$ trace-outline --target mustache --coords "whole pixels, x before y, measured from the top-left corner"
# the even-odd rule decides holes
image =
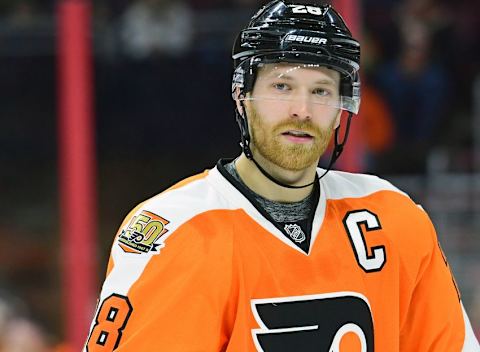
[[[322,134],[322,133],[321,129],[316,126],[310,121],[306,120],[307,121],[288,121],[282,122],[276,125],[274,129],[274,132],[278,132],[288,130],[300,130],[305,132],[313,136],[317,136]]]

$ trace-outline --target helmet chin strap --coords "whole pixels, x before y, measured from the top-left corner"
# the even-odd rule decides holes
[[[239,123],[242,134],[242,138],[241,145],[244,153],[248,159],[252,160],[261,173],[272,182],[282,187],[292,189],[302,189],[311,186],[326,175],[331,169],[336,160],[338,159],[342,152],[347,141],[350,128],[351,120],[354,113],[350,112],[347,119],[345,131],[343,139],[340,143],[339,138],[339,126],[335,130],[335,134],[334,141],[335,145],[332,152],[328,166],[324,173],[319,177],[315,172],[315,179],[310,183],[299,186],[288,185],[276,179],[271,175],[254,159],[253,154],[250,148],[250,136],[248,128],[248,119],[237,110],[236,111],[237,122]],[[245,111],[244,103],[241,103],[243,111]]]
[[[342,142],[339,141],[339,136],[340,126],[335,129],[335,133],[334,140],[335,145],[331,155],[329,163],[327,168],[323,174],[318,178],[320,179],[324,177],[331,169],[333,165],[340,156],[343,150],[348,138],[351,122],[353,116],[353,112],[348,112],[348,115],[345,128],[345,131]]]
[[[263,175],[269,179],[271,181],[280,186],[291,189],[299,189],[308,187],[314,184],[317,180],[317,176],[316,176],[314,181],[308,184],[300,186],[295,186],[286,184],[276,179],[260,166],[258,162],[252,157],[250,158]]]

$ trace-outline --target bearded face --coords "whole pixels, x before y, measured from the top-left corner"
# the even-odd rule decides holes
[[[299,171],[317,163],[320,157],[326,150],[334,130],[339,124],[340,112],[339,103],[340,99],[339,92],[340,76],[338,72],[324,67],[283,63],[265,65],[260,69],[252,92],[246,97],[245,106],[250,129],[251,143],[252,152],[260,154],[263,158],[284,169],[294,171]]]
[[[260,115],[254,106],[250,106],[247,110],[247,116],[249,117],[250,131],[252,142],[251,146],[253,153],[258,153],[267,160],[284,169],[294,171],[299,171],[318,163],[320,157],[326,150],[335,128],[336,120],[331,121],[330,125],[326,128],[322,128],[316,125],[310,120],[294,120],[287,117],[277,123],[271,123]]]

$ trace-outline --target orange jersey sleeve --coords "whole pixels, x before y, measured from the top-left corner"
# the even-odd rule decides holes
[[[466,315],[461,304],[461,296],[445,256],[442,251],[432,224],[427,218],[424,233],[429,243],[430,248],[417,270],[417,275],[411,283],[412,290],[402,298],[405,309],[402,316],[400,336],[400,346],[402,351],[426,351],[430,350],[441,351],[448,351],[457,346],[454,350],[471,351],[477,351],[473,344],[469,346],[469,334],[473,335]]]

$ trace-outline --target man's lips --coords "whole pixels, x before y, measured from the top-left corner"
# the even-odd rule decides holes
[[[287,139],[292,142],[299,143],[303,143],[310,142],[314,137],[308,133],[304,131],[296,130],[289,130],[282,133],[280,134],[283,136]]]
[[[282,135],[289,135],[297,137],[308,137],[313,138],[313,136],[309,133],[305,131],[299,130],[288,130],[284,132],[283,131]]]

